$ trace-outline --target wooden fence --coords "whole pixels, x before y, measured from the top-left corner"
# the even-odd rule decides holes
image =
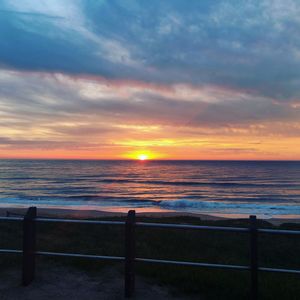
[[[125,297],[129,298],[134,295],[135,285],[135,262],[188,266],[207,268],[228,269],[250,271],[250,300],[258,300],[258,272],[274,272],[296,274],[300,274],[300,270],[284,269],[261,267],[258,264],[258,233],[293,235],[300,235],[300,231],[290,230],[261,229],[257,227],[257,221],[256,216],[249,216],[250,224],[249,228],[210,226],[155,223],[136,222],[135,213],[134,209],[129,211],[125,222],[121,221],[108,221],[48,218],[41,218],[37,217],[37,211],[36,207],[30,207],[27,211],[24,217],[11,217],[8,215],[5,217],[0,217],[1,221],[10,221],[23,222],[23,249],[0,249],[0,253],[6,253],[19,254],[23,255],[22,274],[22,285],[27,286],[34,280],[35,274],[35,259],[37,255],[71,257],[100,260],[123,261],[125,266],[124,281],[124,289]],[[238,232],[249,234],[250,257],[248,266],[242,265],[214,264],[202,262],[197,262],[179,261],[144,258],[140,258],[136,256],[136,236],[135,229],[137,226],[142,227],[199,230]],[[67,223],[111,225],[121,226],[125,226],[125,257],[111,256],[105,256],[81,254],[38,251],[36,248],[36,222],[54,222]]]

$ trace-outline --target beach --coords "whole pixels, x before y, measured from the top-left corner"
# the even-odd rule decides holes
[[[193,1],[55,0],[0,0],[0,300],[124,299],[124,295],[137,300],[232,300],[237,299],[266,300],[300,300],[300,121],[300,0],[255,1],[211,0]]]
[[[37,222],[37,250],[49,253],[73,253],[76,257],[37,256],[37,279],[27,288],[20,287],[21,256],[13,254],[1,254],[0,261],[3,272],[0,289],[7,299],[48,299],[83,298],[87,286],[89,299],[123,299],[124,265],[122,261],[116,262],[82,259],[77,254],[102,256],[124,257],[125,220],[129,210],[136,210],[136,221],[147,223],[160,223],[249,228],[249,215],[256,215],[258,228],[298,230],[300,225],[299,163],[256,162],[151,161],[141,163],[133,161],[46,161],[5,161],[0,161],[0,166],[4,171],[0,173],[0,216],[17,217],[23,218],[29,207],[37,207],[37,217],[67,219],[121,221],[120,226],[59,222]],[[249,231],[238,232],[160,228],[136,226],[136,254],[138,258],[249,266]],[[248,297],[249,273],[182,266],[137,263],[137,299],[200,299],[203,294],[205,299],[223,299],[226,292],[226,299],[240,299]],[[259,233],[258,246],[260,253],[259,266],[290,269],[299,269],[299,259],[294,254],[300,251],[297,235],[277,236]],[[300,294],[296,287],[298,283],[297,278],[289,277],[285,274],[272,277],[262,274],[261,278],[266,282],[259,287],[268,300],[280,294],[282,299],[292,299]],[[22,249],[23,227],[21,222],[0,221],[2,235],[0,249]],[[277,277],[282,284],[277,284]]]
[[[41,208],[37,207],[37,216],[40,217],[63,218],[78,219],[96,219],[103,218],[108,219],[111,217],[127,217],[126,209],[120,209],[113,211],[107,211],[82,209],[78,210],[74,209],[56,208]],[[137,217],[155,218],[157,219],[161,218],[163,223],[163,218],[180,217],[187,217],[198,218],[199,220],[210,221],[230,220],[239,219],[246,219],[250,217],[246,215],[230,215],[222,214],[214,215],[194,213],[170,211],[160,211],[156,210],[149,211],[149,209],[137,209],[136,212]],[[270,223],[270,224],[278,226],[285,223],[291,223],[300,224],[300,219],[296,216],[283,216],[268,218],[257,218],[259,219]],[[7,216],[8,212],[10,216],[23,215],[27,212],[27,208],[23,207],[22,208],[10,207],[2,208],[1,206],[0,211],[0,216]]]

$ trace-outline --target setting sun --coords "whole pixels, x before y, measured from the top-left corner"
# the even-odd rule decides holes
[[[137,158],[137,159],[142,161],[150,159],[148,158],[150,157],[146,154],[139,154]]]
[[[128,152],[123,154],[123,158],[127,159],[143,161],[157,159],[159,159],[164,156],[163,155],[158,153],[155,153],[148,149],[138,149],[138,150],[130,152]]]

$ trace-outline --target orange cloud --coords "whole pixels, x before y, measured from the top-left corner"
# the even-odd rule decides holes
[[[243,90],[237,90],[210,85],[196,86],[184,84],[153,84],[141,81],[125,80],[113,80],[98,76],[76,75],[69,75],[57,73],[2,71],[0,73],[0,109],[0,158],[70,158],[93,159],[119,159],[135,157],[139,153],[144,152],[155,159],[300,159],[299,134],[300,130],[299,111],[293,101],[291,105],[279,104],[274,99],[259,96]]]

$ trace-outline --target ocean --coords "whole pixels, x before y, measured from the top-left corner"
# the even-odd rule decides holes
[[[219,215],[245,215],[254,214],[265,217],[282,216],[300,216],[300,162],[272,161],[114,161],[58,160],[0,160],[0,207],[25,207],[35,205],[39,207],[52,207],[79,209],[93,209],[111,211],[126,211],[134,208],[141,211],[175,211]]]

